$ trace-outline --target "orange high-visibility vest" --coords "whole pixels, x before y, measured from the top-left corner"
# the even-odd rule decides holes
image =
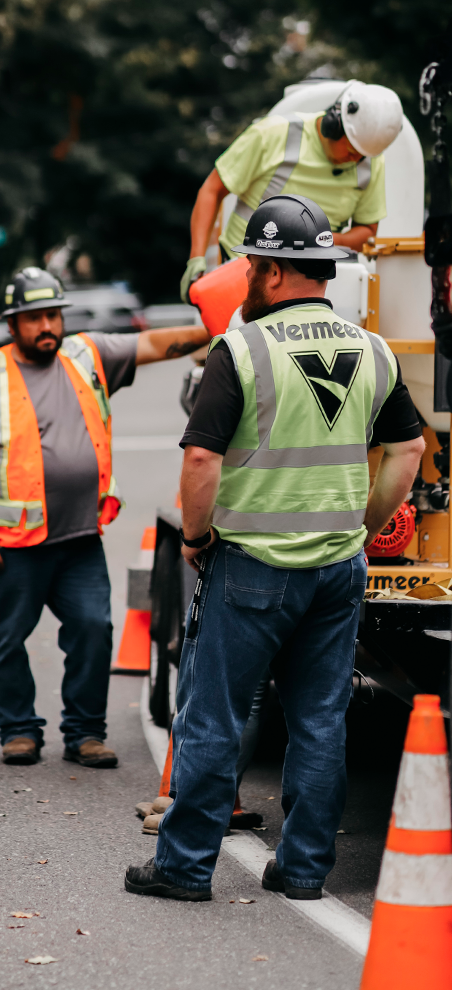
[[[43,542],[48,534],[43,460],[39,430],[36,414],[18,364],[12,356],[13,343],[0,349],[0,547],[29,547]],[[111,417],[106,379],[100,355],[93,341],[82,333],[64,338],[62,346],[57,355],[70,379],[76,393],[90,438],[96,454],[99,479],[98,502],[98,532],[116,517],[121,505],[112,471],[111,454]]]

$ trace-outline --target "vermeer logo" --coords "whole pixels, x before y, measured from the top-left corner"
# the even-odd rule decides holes
[[[263,228],[263,232],[267,238],[274,238],[278,231],[277,225],[273,221],[269,221]]]
[[[337,421],[344,407],[347,398],[356,376],[362,357],[362,350],[336,351],[329,365],[319,351],[296,353],[291,353],[290,356],[307,383],[318,405],[327,426],[331,430]]]
[[[334,243],[332,235],[330,231],[325,231],[317,235],[316,239],[316,243],[320,246],[325,248],[332,247]]]

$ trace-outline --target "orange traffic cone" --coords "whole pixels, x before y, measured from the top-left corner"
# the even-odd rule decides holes
[[[146,609],[133,607],[128,608],[116,662],[111,666],[111,674],[145,675],[150,670],[150,656],[151,644],[150,629],[151,615],[150,606]],[[144,530],[139,561],[135,568],[129,568],[128,605],[134,604],[134,596],[143,597],[143,581],[145,605],[149,587],[149,576],[152,569],[156,535],[156,527],[149,527]],[[136,581],[131,586],[131,571]]]
[[[437,695],[416,695],[409,723],[394,802],[392,816],[377,889],[369,948],[362,977],[361,990],[452,990],[452,846],[450,796],[446,734]]]

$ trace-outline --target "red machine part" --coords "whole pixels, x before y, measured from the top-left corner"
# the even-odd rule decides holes
[[[415,521],[414,516],[416,511],[415,507],[404,502],[396,512],[388,524],[385,528],[366,549],[368,556],[373,557],[395,557],[401,555],[410,543],[415,531]]]

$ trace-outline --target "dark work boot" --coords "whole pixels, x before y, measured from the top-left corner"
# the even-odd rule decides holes
[[[233,813],[229,822],[229,829],[238,830],[250,830],[254,828],[258,828],[262,826],[263,816],[257,813],[249,813],[241,811],[239,812]]]
[[[117,766],[118,760],[114,751],[105,747],[104,743],[100,740],[94,738],[88,739],[81,743],[79,747],[75,749],[65,748],[63,759],[78,763],[83,766],[94,768],[113,768]]]
[[[205,901],[213,899],[211,890],[194,890],[177,885],[163,875],[154,864],[154,860],[152,859],[140,867],[129,866],[126,871],[125,882],[125,889],[130,892],[143,895],[163,897],[185,901]]]
[[[288,899],[309,900],[320,899],[322,896],[322,888],[305,888],[286,884],[275,859],[269,861],[266,866],[263,874],[262,885],[265,889],[273,891],[285,893],[285,895]]]

